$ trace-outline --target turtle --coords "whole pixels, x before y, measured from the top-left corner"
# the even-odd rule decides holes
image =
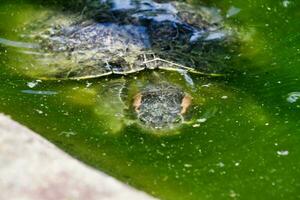
[[[67,96],[67,101],[76,104],[87,106],[95,115],[95,117],[101,119],[101,123],[104,129],[114,134],[123,130],[124,125],[129,126],[137,127],[147,133],[153,133],[156,135],[173,135],[178,133],[177,129],[183,125],[188,125],[194,122],[193,116],[195,111],[190,107],[202,104],[202,98],[199,98],[199,95],[191,96],[193,90],[180,75],[175,72],[153,71],[145,71],[137,76],[133,74],[126,77],[113,77],[102,80],[88,80],[88,87],[78,85],[78,87],[66,88],[62,94],[63,96]]]
[[[196,8],[186,3],[180,2],[157,2],[153,0],[128,0],[124,1],[114,0],[101,0],[91,11],[87,5],[81,12],[71,12],[59,14],[51,14],[27,28],[30,32],[26,35],[39,45],[31,54],[35,61],[28,71],[34,78],[49,80],[78,80],[102,77],[102,76],[125,75],[139,72],[146,69],[158,69],[178,71],[190,80],[188,73],[205,74],[212,76],[218,75],[211,66],[214,58],[210,51],[206,51],[206,44],[220,44],[228,38],[230,33],[224,29],[218,13],[216,9],[201,7]],[[132,100],[132,106],[138,119],[146,126],[157,129],[173,127],[172,124],[178,124],[186,113],[192,101],[192,96],[183,91],[178,85],[166,82],[155,84],[150,84],[137,93]]]
[[[36,26],[30,35],[34,37],[34,41],[39,44],[37,60],[37,67],[29,72],[40,79],[77,79],[89,79],[114,74],[125,75],[138,72],[147,69],[158,69],[171,70],[216,76],[220,63],[210,66],[219,58],[211,54],[211,48],[208,53],[203,45],[212,42],[216,44],[220,41],[224,41],[230,33],[224,29],[215,10],[195,8],[185,3],[174,2],[158,3],[152,0],[129,0],[125,1],[113,0],[100,0],[99,5],[99,10],[92,9],[95,14],[91,16],[90,11],[86,18],[77,16],[80,14],[49,14],[48,19],[39,20],[45,26]],[[80,15],[86,11],[81,11]]]
[[[167,82],[162,82],[158,84],[150,84],[143,88],[139,93],[135,95],[133,105],[134,109],[138,115],[138,119],[147,126],[152,127],[159,129],[172,126],[172,125],[180,123],[184,121],[183,116],[191,104],[192,99],[190,95],[185,92],[180,88]]]

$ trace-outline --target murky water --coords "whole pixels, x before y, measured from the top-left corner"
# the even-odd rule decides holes
[[[16,120],[36,131],[73,156],[130,184],[163,199],[293,199],[300,198],[300,154],[300,113],[300,33],[299,1],[250,1],[240,0],[212,1],[206,0],[201,3],[197,1],[189,2],[219,8],[227,26],[236,27],[243,40],[240,51],[232,54],[228,59],[231,73],[227,73],[225,77],[214,77],[194,75],[187,77],[176,72],[158,71],[146,71],[124,77],[118,76],[78,81],[43,81],[30,78],[19,71],[31,63],[19,59],[18,51],[35,47],[19,39],[20,28],[26,22],[36,17],[46,9],[51,8],[51,3],[4,1],[0,3],[0,111],[10,115]],[[143,128],[130,111],[131,96],[138,92],[140,87],[158,78],[162,80],[177,84],[193,97],[193,103],[182,126],[163,132]],[[122,87],[131,88],[124,99],[118,91]]]

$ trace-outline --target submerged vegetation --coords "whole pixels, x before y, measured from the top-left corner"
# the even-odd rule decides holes
[[[223,76],[202,75],[194,73],[180,73],[176,71],[154,70],[145,70],[125,76],[117,75],[81,80],[41,80],[32,69],[41,65],[36,59],[40,56],[34,52],[36,45],[31,39],[21,38],[29,31],[23,27],[34,27],[47,12],[66,13],[85,13],[86,17],[90,17],[89,9],[97,13],[98,7],[95,3],[74,0],[66,2],[44,1],[31,1],[0,1],[0,110],[39,133],[64,150],[79,159],[157,197],[164,199],[291,199],[299,198],[300,178],[299,146],[300,142],[299,130],[300,122],[300,80],[299,59],[300,39],[299,4],[295,1],[278,1],[265,0],[259,2],[239,0],[235,1],[187,1],[194,9],[204,6],[213,10],[223,17],[222,27],[235,32],[238,42],[215,46],[201,46],[202,50],[216,57],[202,56],[200,64]],[[145,126],[137,117],[133,100],[146,86],[158,82],[168,82],[192,97],[191,104],[184,115],[183,123],[167,129],[159,130]],[[190,54],[191,58],[199,59],[196,54]],[[56,59],[48,62],[59,63]],[[203,69],[206,73],[212,71]],[[100,16],[96,15],[98,21]]]

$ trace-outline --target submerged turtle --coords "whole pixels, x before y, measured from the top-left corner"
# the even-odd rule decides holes
[[[214,70],[211,66],[212,58],[209,51],[205,51],[204,43],[224,41],[227,34],[222,28],[219,16],[214,9],[200,8],[195,9],[187,4],[178,2],[160,3],[150,0],[129,0],[125,1],[113,0],[101,0],[99,6],[92,13],[85,10],[78,15],[73,13],[60,16],[52,16],[40,23],[50,26],[46,28],[42,26],[33,28],[31,35],[39,44],[38,52],[32,54],[37,61],[29,71],[35,77],[42,79],[85,79],[117,74],[123,75],[137,72],[146,69],[158,69],[174,70],[184,74],[188,72],[204,74],[209,70],[211,75]],[[147,86],[135,95],[133,105],[139,119],[148,126],[158,128],[170,127],[170,125],[179,122],[191,103],[191,97],[174,84],[166,83]]]
[[[138,114],[138,118],[145,124],[151,127],[160,128],[169,127],[175,124],[183,122],[183,116],[186,112],[191,103],[191,97],[187,93],[183,92],[180,88],[165,82],[159,84],[153,85],[151,84],[147,86],[140,92],[134,97],[134,101],[133,105],[135,110]]]
[[[89,87],[81,86],[71,88],[67,87],[63,93],[64,97],[67,96],[67,100],[73,103],[91,107],[88,109],[94,111],[96,117],[101,119],[100,124],[111,133],[117,133],[124,128],[124,125],[129,126],[138,126],[147,132],[153,133],[157,135],[171,135],[179,133],[175,130],[183,124],[187,125],[193,122],[193,115],[195,111],[189,107],[193,104],[193,108],[203,104],[203,98],[199,98],[199,95],[191,93],[194,89],[189,87],[181,77],[181,75],[174,72],[166,73],[163,71],[141,73],[137,78],[134,74],[127,77],[117,77],[101,80],[100,85],[97,80],[93,81],[89,81]]]

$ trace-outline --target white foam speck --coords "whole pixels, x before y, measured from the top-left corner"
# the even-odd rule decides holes
[[[190,164],[184,164],[184,167],[189,168],[193,166]]]
[[[196,120],[198,121],[196,122],[203,123],[207,121],[207,119],[205,118],[201,118]]]
[[[39,114],[43,114],[43,111],[39,110],[40,109],[35,109],[35,111]]]
[[[225,164],[221,162],[220,161],[217,165],[217,166],[222,168],[223,166],[224,168]]]
[[[291,92],[293,93],[289,93],[287,99],[287,100],[289,103],[293,103],[297,102],[300,97],[300,92]]]
[[[282,151],[277,151],[277,155],[282,156],[287,156],[289,153],[289,151],[285,150],[280,150]]]
[[[288,7],[289,6],[291,2],[287,0],[284,0],[282,3],[283,7]]]

